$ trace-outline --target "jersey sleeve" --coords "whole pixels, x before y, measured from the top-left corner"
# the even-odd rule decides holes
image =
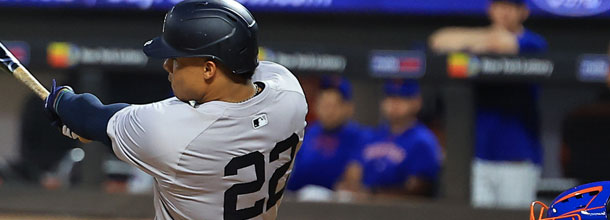
[[[256,69],[252,77],[252,82],[262,82],[266,85],[265,89],[269,89],[292,93],[293,92],[301,95],[293,100],[292,100],[299,110],[301,115],[306,115],[308,107],[304,97],[305,97],[303,90],[297,78],[285,67],[279,64],[267,61],[260,61],[259,65]],[[296,129],[296,133],[298,136],[300,141],[304,141],[305,129],[307,122],[303,120],[302,124],[295,125]]]
[[[297,78],[286,68],[283,66],[272,62],[266,61],[261,61],[254,74],[252,78],[252,82],[261,81],[273,89],[297,92],[304,96],[304,93]]]
[[[548,45],[545,39],[541,36],[535,33],[528,30],[527,30],[518,38],[519,52],[520,53],[542,53],[547,51],[548,47]]]
[[[411,155],[415,155],[411,161],[406,164],[407,166],[406,176],[414,176],[425,179],[430,181],[434,181],[438,180],[438,175],[440,170],[441,164],[441,158],[440,147],[435,140],[420,140],[415,146]]]
[[[303,129],[299,129],[296,134],[297,134],[297,135],[299,138],[299,142],[303,142],[304,141],[305,131],[305,127],[307,126],[307,122],[305,121],[303,124]]]
[[[213,120],[202,120],[202,123],[193,122],[193,118],[205,119],[206,116],[197,116],[198,112],[189,105],[176,99],[171,99],[161,102],[144,105],[133,105],[125,108],[116,113],[108,122],[107,133],[112,143],[112,147],[115,154],[118,158],[137,167],[155,177],[160,177],[168,175],[172,175],[173,166],[177,163],[182,152],[193,139],[200,134],[206,125],[205,121]]]
[[[363,127],[362,127],[359,133],[358,137],[354,137],[356,138],[354,149],[350,154],[350,158],[349,161],[352,162],[356,162],[362,165],[366,164],[365,163],[364,157],[363,157],[366,146],[374,142],[373,135],[374,137],[374,132],[371,128]]]

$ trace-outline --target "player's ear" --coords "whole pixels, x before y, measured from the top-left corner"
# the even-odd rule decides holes
[[[421,96],[422,95],[418,95],[412,98],[412,103],[415,110],[416,108],[416,114],[418,114],[421,110],[423,106],[423,100]]]
[[[206,60],[203,66],[203,76],[205,80],[208,80],[212,78],[216,73],[218,69],[218,66],[213,61],[209,60]]]
[[[347,118],[351,118],[354,114],[355,110],[354,103],[350,101],[346,101],[346,104],[345,105]]]
[[[168,73],[172,73],[173,71],[174,64],[175,60],[174,58],[168,58],[170,59],[165,59],[164,64],[163,62],[163,67]]]
[[[529,17],[530,13],[530,11],[528,7],[526,6],[521,6],[521,22],[523,22]]]
[[[491,3],[487,8],[487,14],[490,18],[493,17],[493,13],[497,10],[497,4]]]

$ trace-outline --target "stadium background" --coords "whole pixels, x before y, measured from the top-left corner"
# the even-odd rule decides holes
[[[286,200],[280,212],[281,219],[370,219],[375,216],[387,219],[527,219],[527,210],[472,209],[468,204],[474,131],[473,82],[538,82],[541,86],[539,101],[542,141],[544,148],[543,180],[539,186],[539,198],[547,200],[576,183],[607,179],[608,138],[603,135],[610,126],[610,111],[605,107],[610,31],[607,27],[610,16],[604,1],[594,9],[587,9],[583,6],[560,7],[555,11],[548,11],[543,0],[530,2],[533,13],[526,23],[527,27],[545,37],[550,46],[547,53],[526,57],[458,54],[440,55],[426,51],[427,39],[434,31],[447,26],[483,26],[488,24],[485,13],[486,0],[452,1],[325,1],[242,1],[251,8],[260,25],[261,59],[276,61],[290,68],[302,81],[306,90],[313,91],[319,75],[340,74],[351,80],[354,86],[355,120],[367,125],[375,125],[379,120],[377,104],[382,96],[382,77],[416,78],[421,81],[424,99],[422,118],[434,125],[445,150],[440,192],[438,198],[374,201],[355,204],[331,203],[302,203]],[[75,86],[76,90],[98,94],[106,102],[146,103],[164,98],[170,93],[160,61],[149,60],[140,52],[141,44],[160,32],[165,10],[172,5],[172,1],[16,1],[0,0],[0,40],[8,42],[12,50],[46,86],[52,78]],[[152,200],[150,196],[109,193],[108,178],[125,178],[105,162],[110,155],[104,148],[67,142],[58,147],[51,142],[28,143],[36,147],[24,151],[21,146],[35,139],[50,140],[54,138],[36,136],[37,128],[51,130],[39,106],[29,91],[6,73],[0,77],[0,162],[7,164],[27,154],[30,161],[48,157],[60,158],[86,156],[72,164],[68,179],[79,184],[45,189],[32,179],[6,180],[0,188],[0,210],[14,216],[26,213],[84,217],[117,217],[144,218],[152,216]],[[589,161],[580,163],[574,158],[578,171],[567,172],[562,168],[561,151],[565,141],[565,127],[568,116],[580,107],[594,105],[594,109],[569,122],[591,142],[581,155]],[[535,73],[517,70],[479,68],[475,71],[455,72],[455,68],[467,69],[481,62],[502,62],[508,59],[518,62],[536,62],[547,68]],[[33,129],[23,126],[26,120],[40,123]],[[82,146],[83,151],[67,151]]]

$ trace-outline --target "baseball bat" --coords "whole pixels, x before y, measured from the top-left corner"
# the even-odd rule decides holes
[[[5,46],[1,41],[0,43],[0,61],[1,65],[0,66],[3,70],[12,74],[12,75],[38,95],[41,99],[45,100],[50,93],[19,61]],[[86,139],[79,136],[78,138],[81,142],[86,143],[91,142],[91,140]]]

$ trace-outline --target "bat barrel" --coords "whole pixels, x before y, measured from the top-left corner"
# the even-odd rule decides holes
[[[19,61],[15,58],[5,46],[0,41],[0,68],[4,69],[6,71],[13,73],[13,71],[17,69],[20,65]]]
[[[32,74],[26,69],[20,66],[21,67],[19,67],[13,71],[13,75],[19,80],[32,90],[43,100],[47,98],[50,93],[49,92],[38,80],[34,78]]]
[[[0,60],[1,66],[4,70],[13,74],[15,78],[19,80],[36,93],[40,98],[45,99],[49,94],[49,92],[14,56],[8,49],[5,45],[0,42]]]

